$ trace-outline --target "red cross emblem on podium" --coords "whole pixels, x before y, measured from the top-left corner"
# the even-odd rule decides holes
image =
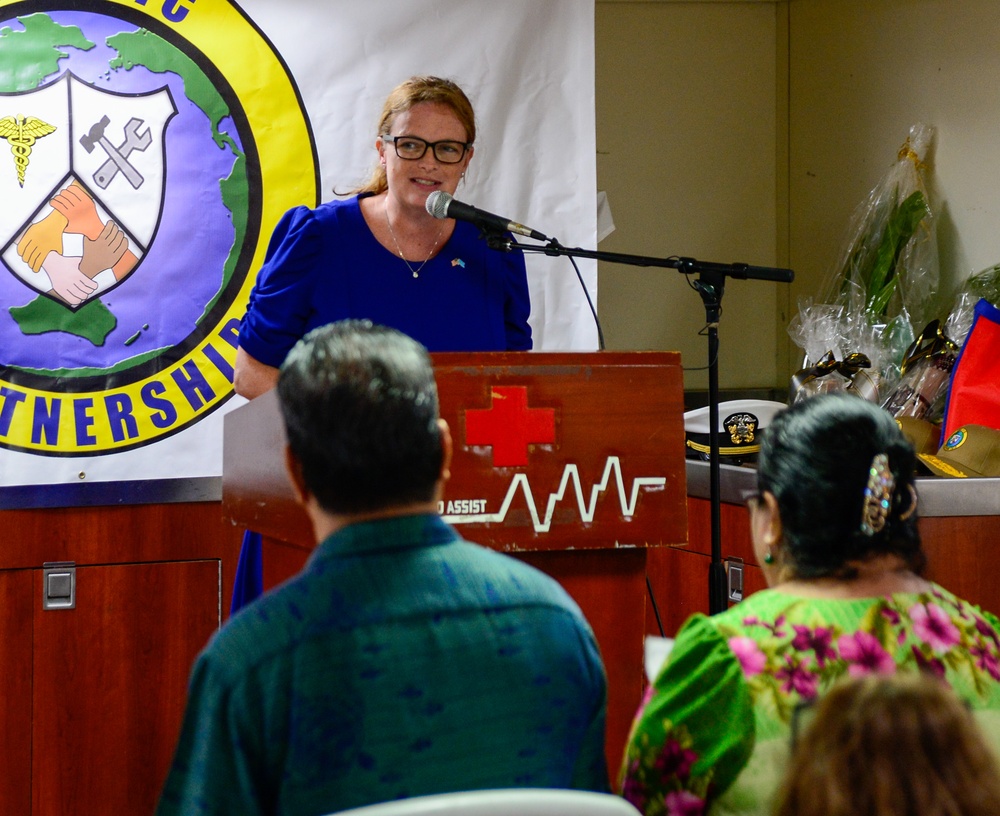
[[[555,408],[528,408],[527,386],[494,386],[491,390],[491,407],[487,409],[470,409],[465,411],[466,444],[492,446],[494,467],[514,467],[527,465],[529,444],[550,444],[555,442]]]

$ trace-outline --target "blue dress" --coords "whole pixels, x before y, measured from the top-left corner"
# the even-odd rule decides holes
[[[438,254],[424,265],[416,279],[406,263],[377,242],[363,218],[358,197],[326,203],[314,209],[296,207],[284,215],[273,232],[266,258],[256,281],[240,331],[240,346],[259,362],[278,368],[295,342],[312,329],[340,319],[363,318],[401,330],[434,351],[482,351],[527,350],[533,345],[528,320],[530,304],[523,254],[490,249],[474,226],[460,221]]]

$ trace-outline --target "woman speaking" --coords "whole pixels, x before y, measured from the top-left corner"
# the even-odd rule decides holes
[[[234,386],[238,394],[251,398],[275,386],[279,366],[294,343],[312,328],[344,318],[362,318],[403,331],[433,351],[485,351],[531,349],[530,304],[522,252],[500,252],[489,248],[472,224],[433,217],[426,209],[427,196],[439,190],[453,195],[473,158],[476,127],[473,108],[464,92],[452,81],[435,77],[412,77],[393,90],[384,104],[375,142],[379,160],[371,181],[348,198],[325,203],[316,208],[296,207],[284,215],[275,230],[241,325]]]

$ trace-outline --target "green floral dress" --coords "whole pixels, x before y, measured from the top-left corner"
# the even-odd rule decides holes
[[[717,616],[694,615],[684,626],[634,723],[620,777],[621,794],[648,816],[684,816],[770,813],[772,798],[788,760],[791,724],[796,707],[822,694],[838,678],[849,675],[925,670],[944,678],[971,705],[989,737],[1000,748],[1000,620],[933,584],[928,593],[845,600],[802,599],[776,589],[762,591]]]

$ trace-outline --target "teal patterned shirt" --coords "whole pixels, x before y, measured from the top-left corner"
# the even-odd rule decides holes
[[[518,560],[464,541],[436,515],[419,515],[359,523],[338,531],[318,547],[301,573],[243,609],[219,631],[194,664],[179,745],[157,811],[162,816],[173,814],[321,814],[387,800],[446,791],[510,787],[552,787],[609,790],[604,754],[606,680],[596,642],[578,607],[555,581]]]

